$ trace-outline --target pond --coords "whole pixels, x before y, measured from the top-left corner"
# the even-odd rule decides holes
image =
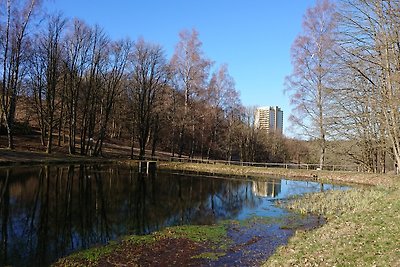
[[[0,265],[27,266],[47,266],[59,258],[75,251],[102,244],[128,234],[147,234],[172,225],[195,224],[210,224],[229,219],[243,220],[256,216],[278,217],[287,215],[288,211],[274,206],[275,199],[285,199],[290,196],[311,192],[333,189],[343,189],[343,187],[312,182],[270,178],[263,181],[257,181],[216,177],[211,177],[165,172],[159,172],[148,176],[138,173],[136,168],[125,166],[108,164],[102,165],[92,164],[90,165],[59,165],[0,168],[0,235],[1,239],[0,250]]]

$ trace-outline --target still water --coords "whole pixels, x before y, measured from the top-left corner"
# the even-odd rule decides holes
[[[193,224],[211,224],[220,220],[231,219],[241,220],[254,216],[266,216],[279,217],[289,213],[275,206],[273,200],[284,199],[293,195],[332,189],[341,189],[341,187],[313,182],[292,181],[283,179],[269,179],[265,181],[237,180],[161,172],[148,176],[137,173],[135,168],[117,165],[52,165],[50,166],[0,168],[0,235],[1,239],[0,250],[0,265],[27,266],[46,266],[58,258],[78,250],[101,244],[128,234],[146,234],[172,225]]]

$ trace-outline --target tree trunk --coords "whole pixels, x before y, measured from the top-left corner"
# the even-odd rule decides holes
[[[48,140],[47,145],[46,153],[50,154],[52,153],[52,149],[53,133],[53,120],[51,117],[49,124]]]
[[[10,109],[8,117],[6,121],[7,132],[8,140],[8,148],[10,149],[14,149],[15,147],[14,148],[13,131],[14,126],[15,108],[15,100],[16,102],[15,96],[12,96],[11,100],[10,101]]]

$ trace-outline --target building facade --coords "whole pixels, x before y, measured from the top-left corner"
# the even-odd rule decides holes
[[[269,106],[265,107],[261,107],[257,108],[255,115],[255,127],[259,129],[263,129],[267,131],[268,133],[273,132],[282,134],[283,132],[283,111],[277,106]]]

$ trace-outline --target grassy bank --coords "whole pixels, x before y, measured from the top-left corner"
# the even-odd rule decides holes
[[[397,178],[395,175],[384,175],[369,173],[346,172],[336,171],[327,171],[323,170],[319,171],[315,170],[291,169],[279,168],[251,167],[246,166],[246,167],[235,165],[211,164],[181,163],[176,163],[164,162],[159,164],[159,167],[163,169],[184,171],[188,171],[213,174],[221,174],[250,177],[275,177],[280,178],[282,177],[296,179],[302,179],[317,180],[323,182],[328,182],[371,185],[375,185],[387,187],[392,187]]]
[[[360,189],[354,189],[343,192],[331,192],[312,194],[293,200],[288,204],[288,208],[303,213],[311,212],[324,215],[328,219],[325,225],[313,231],[297,232],[287,245],[279,248],[275,254],[263,266],[400,266],[400,190],[398,184],[390,188],[375,187]]]

